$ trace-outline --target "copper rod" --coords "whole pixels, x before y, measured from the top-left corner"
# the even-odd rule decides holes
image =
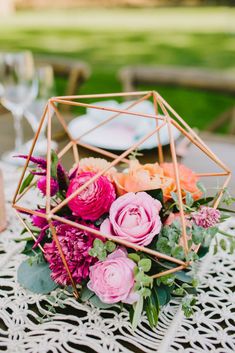
[[[72,221],[56,215],[51,215],[51,219],[53,219],[77,228],[87,231],[103,238],[108,239],[114,241],[114,242],[134,249],[137,251],[142,251],[151,255],[155,256],[159,258],[162,258],[168,261],[174,262],[178,264],[186,266],[184,262],[180,260],[167,255],[148,248],[143,246],[138,245],[119,238],[119,237],[111,235],[107,235],[97,230],[81,224]]]
[[[73,150],[74,160],[77,165],[79,162],[79,156],[76,142],[74,142],[73,145]]]
[[[47,111],[48,107],[48,103],[45,108],[42,116],[40,121],[38,129],[34,137],[32,145],[30,149],[30,151],[23,169],[22,175],[21,176],[15,193],[13,199],[12,203],[15,204],[17,195],[18,195],[23,179],[27,168],[30,161],[30,158],[32,154],[37,140],[41,130]]]
[[[151,276],[153,278],[158,278],[163,276],[166,275],[179,271],[186,268],[187,267],[186,264],[184,265],[178,266],[174,268],[168,269],[170,270],[163,271]]]
[[[47,135],[47,161],[46,180],[46,212],[47,214],[50,212],[51,204],[50,206],[51,190],[51,105],[49,101],[48,106],[48,116]]]
[[[69,139],[72,140],[73,140],[73,139],[64,120],[63,116],[62,116],[52,100],[50,102],[57,117],[65,131],[68,136]]]
[[[76,286],[76,285],[73,278],[70,270],[68,265],[63,251],[57,236],[55,228],[52,222],[50,220],[49,224],[53,238],[53,239],[55,242],[58,250],[61,257],[61,259],[67,272],[74,290],[74,294],[77,299],[79,296]]]
[[[60,158],[73,146],[73,142],[71,140],[58,154],[58,158]]]
[[[200,177],[204,177],[219,176],[226,176],[230,173],[229,172],[225,172],[219,173],[213,172],[215,173],[195,173],[196,176]]]
[[[25,189],[21,194],[20,193],[16,199],[16,202],[19,202],[22,198],[32,187],[36,185],[37,181],[35,181],[32,183],[26,188]]]
[[[230,173],[226,179],[216,199],[214,203],[213,208],[217,208],[218,207],[222,197],[224,193],[225,188],[226,188],[230,181],[232,174]]]
[[[195,132],[180,116],[164,99],[160,94],[156,92],[156,94],[159,100],[161,100],[165,107],[171,111],[174,115],[188,130],[197,141],[207,149],[208,153],[211,155],[211,159],[218,162],[216,163],[221,166],[221,168],[228,172],[230,172],[229,168],[224,164],[204,142]],[[191,140],[194,144],[195,144],[195,140]]]
[[[228,174],[230,171],[225,169],[224,166],[222,162],[219,161],[221,160],[215,160],[213,156],[212,157],[208,149],[205,147],[199,142],[192,137],[189,132],[188,132],[182,127],[173,119],[172,120],[172,124],[179,130],[180,130],[183,135],[187,136],[188,139],[194,144],[202,151],[211,159],[218,165],[223,169],[227,170],[226,171]]]
[[[100,98],[117,97],[136,96],[145,95],[149,93],[152,93],[152,91],[141,91],[137,92],[125,92],[115,93],[97,94],[83,95],[65,96],[61,96],[53,97],[52,100],[54,101],[57,99],[79,99],[96,98]]]
[[[55,213],[64,206],[68,204],[68,202],[78,195],[80,193],[87,187],[112,167],[117,164],[122,160],[122,158],[126,156],[153,135],[162,127],[167,123],[163,123],[162,125],[159,125],[159,127],[155,129],[151,132],[146,135],[136,143],[129,148],[129,149],[125,151],[118,157],[114,160],[105,168],[101,171],[97,173],[88,181],[76,190],[58,205],[50,212]]]
[[[163,163],[164,161],[163,149],[162,146],[161,142],[160,131],[158,131],[157,133],[157,137],[158,147],[157,145],[158,151],[158,155],[159,163]],[[154,91],[153,94],[153,99],[154,105],[155,113],[158,117],[158,106],[157,97]],[[159,122],[156,118],[156,126],[158,126]]]
[[[157,119],[164,121],[165,119],[165,118],[161,116],[157,116],[152,114],[148,114],[132,112],[127,110],[122,110],[114,108],[109,107],[105,107],[97,106],[92,104],[77,102],[70,101],[58,99],[54,99],[54,101],[62,104],[69,105],[77,106],[86,107],[92,108],[104,111],[108,111],[112,112],[123,113],[128,115],[139,116],[148,118]]]
[[[115,154],[110,152],[94,146],[86,144],[86,143],[80,141],[75,143],[77,143],[77,145],[79,145],[90,150],[111,158],[114,159],[118,157],[120,157],[119,156]],[[121,161],[128,164],[130,163],[130,160],[123,157]]]
[[[111,121],[115,118],[116,118],[122,114],[123,113],[114,113],[116,114],[112,115],[98,124],[93,127],[81,135],[77,138],[76,137],[76,141],[80,140],[81,139],[96,129],[102,126]],[[141,102],[148,99],[151,95],[151,93],[150,93],[143,97],[142,97],[134,102],[133,102],[126,108],[127,110],[132,108],[133,106],[137,105]]]
[[[14,210],[17,216],[20,221],[30,234],[32,238],[36,243],[37,239],[32,232],[26,223],[19,214],[15,208]],[[38,246],[43,253],[45,253],[44,249],[42,248],[41,244],[38,244]]]
[[[173,135],[171,122],[169,118],[168,125],[168,130],[170,141],[170,147],[173,164],[175,177],[176,183],[177,194],[179,206],[179,210],[181,219],[182,229],[182,234],[184,249],[186,256],[188,252],[188,242],[186,228],[186,224],[184,212],[182,196],[180,181],[180,176],[177,159],[175,148],[174,138]]]
[[[23,212],[27,214],[36,215],[42,218],[47,219],[47,215],[43,213],[39,212],[35,210],[33,210],[20,206],[16,204],[12,205],[13,208],[19,211]]]

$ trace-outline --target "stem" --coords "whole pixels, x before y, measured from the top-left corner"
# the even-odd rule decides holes
[[[23,112],[21,111],[14,111],[13,114],[14,121],[15,137],[15,151],[19,151],[21,147],[23,144],[23,131],[22,124]]]

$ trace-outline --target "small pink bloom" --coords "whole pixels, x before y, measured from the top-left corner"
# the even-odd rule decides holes
[[[105,176],[101,176],[88,186],[78,195],[69,201],[68,205],[75,215],[84,219],[92,221],[96,220],[100,217],[105,213],[109,211],[111,205],[116,197],[115,189],[112,183]],[[96,174],[91,172],[83,172],[71,181],[68,189],[66,197],[70,196],[71,194],[92,178]]]
[[[90,280],[87,285],[89,289],[95,292],[102,302],[111,304],[121,302],[132,304],[138,300],[139,296],[138,294],[133,292],[134,282],[134,275],[133,271],[136,265],[135,262],[128,258],[126,250],[123,248],[119,248],[106,257],[106,260],[98,262],[90,268]]]
[[[48,225],[48,223],[46,219],[37,215],[32,215],[32,221],[33,225],[41,229]],[[39,210],[35,210],[38,212],[44,214],[46,213],[46,210],[44,209],[37,209]]]
[[[209,207],[203,206],[201,206],[198,212],[193,213],[192,218],[192,219],[196,225],[207,229],[208,228],[215,226],[218,222],[219,224],[221,214],[219,210]]]
[[[39,189],[45,197],[46,194],[46,184],[47,186],[46,178],[47,180],[46,176],[43,176],[38,180],[37,185],[38,189]],[[51,193],[50,191],[51,196],[53,196],[57,193],[59,188],[57,180],[53,178],[51,178],[50,181],[50,187]]]
[[[101,225],[100,231],[108,235],[114,235],[120,237],[120,238],[139,245],[149,245],[153,239],[160,231],[162,223],[159,214],[162,206],[160,202],[149,195],[145,192],[139,192],[137,193],[128,193],[115,200],[111,206],[109,218],[106,219]]]

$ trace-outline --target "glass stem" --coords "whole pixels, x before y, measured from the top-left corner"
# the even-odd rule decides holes
[[[23,112],[21,111],[16,111],[14,112],[13,113],[14,122],[15,134],[15,150],[18,151],[20,151],[19,150],[23,144],[23,131],[22,124]]]

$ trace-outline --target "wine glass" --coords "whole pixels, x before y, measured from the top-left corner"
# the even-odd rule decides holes
[[[28,106],[25,112],[25,116],[31,126],[34,133],[36,133],[38,129],[40,120],[46,105],[48,99],[54,95],[55,86],[54,83],[54,75],[52,66],[48,65],[40,65],[35,70],[35,75],[38,87],[36,99],[31,102]],[[45,136],[46,122],[42,126],[35,149],[35,152],[40,155],[45,155],[47,150],[47,140]],[[32,144],[32,140],[29,140],[26,145],[28,150]],[[52,140],[52,148],[55,149],[57,148],[57,144]]]
[[[23,135],[22,120],[24,112],[29,103],[35,98],[37,90],[37,84],[34,73],[34,62],[32,54],[28,51],[23,52],[13,53],[4,53],[0,54],[0,76],[1,94],[0,98],[2,105],[12,113],[14,121],[15,135],[15,149],[11,152],[5,153],[3,157],[5,160],[13,162],[10,157],[14,156],[17,153],[22,152],[23,140]]]

